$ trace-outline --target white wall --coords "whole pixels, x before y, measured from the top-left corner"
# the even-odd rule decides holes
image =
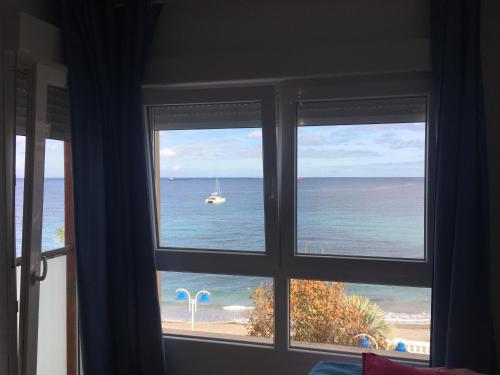
[[[23,12],[47,22],[57,25],[59,24],[59,7],[58,0],[0,0],[0,10],[9,10],[14,11]]]
[[[306,1],[249,1],[239,0],[212,2],[185,0],[170,2],[164,5],[156,28],[151,57],[146,76],[145,84],[162,84],[253,79],[355,74],[363,73],[426,70],[430,69],[429,26],[429,0],[386,0],[382,2],[366,0]]]

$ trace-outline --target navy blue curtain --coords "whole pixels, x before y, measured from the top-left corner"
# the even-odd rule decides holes
[[[75,223],[80,330],[84,372],[90,375],[165,375],[165,367],[156,279],[148,182],[146,148],[141,95],[141,85],[148,46],[152,35],[155,11],[148,0],[120,0],[119,5],[109,0],[60,0],[65,51],[69,72],[71,103]]]
[[[432,323],[432,364],[438,366],[465,367],[488,373],[495,373],[494,343],[489,305],[488,282],[488,235],[487,186],[480,49],[480,0],[432,0],[433,108],[433,116],[437,129],[437,159],[435,229],[435,242]]]

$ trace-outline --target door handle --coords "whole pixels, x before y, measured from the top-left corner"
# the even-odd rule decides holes
[[[41,256],[42,268],[43,268],[42,273],[41,275],[35,271],[33,272],[32,277],[32,283],[35,284],[36,282],[40,282],[44,280],[46,278],[48,270],[48,264],[46,256],[41,255],[43,256]]]

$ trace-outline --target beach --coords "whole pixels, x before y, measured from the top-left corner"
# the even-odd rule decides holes
[[[220,334],[222,338],[227,338],[226,335],[237,336],[243,336],[249,338],[245,324],[233,322],[231,323],[202,322],[198,323],[195,323],[195,335],[205,333]],[[391,338],[401,338],[416,341],[430,342],[430,329],[428,325],[406,324],[391,324]],[[175,322],[163,321],[162,324],[163,332],[168,333],[181,333],[193,335],[191,328],[191,324],[186,322]]]

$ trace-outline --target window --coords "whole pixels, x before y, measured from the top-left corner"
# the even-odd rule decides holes
[[[59,140],[47,139],[45,147],[45,167],[44,182],[42,232],[42,251],[59,249],[64,247],[65,192],[64,187],[64,141]],[[21,256],[22,236],[22,230],[24,183],[24,168],[26,141],[25,136],[17,136],[16,139],[16,249],[16,256]]]
[[[65,247],[64,233],[65,211],[65,171],[64,167],[65,159],[64,143],[69,140],[69,96],[66,90],[48,85],[46,96],[47,103],[46,116],[47,128],[44,145],[42,230],[41,245],[42,251],[56,250]],[[25,166],[26,148],[26,129],[30,120],[28,101],[30,87],[27,75],[19,72],[17,76],[16,115],[16,126],[18,135],[16,137],[16,187],[15,191],[16,221],[16,256],[21,256],[22,236],[23,226]]]
[[[361,352],[367,349],[376,350],[377,354],[416,359],[426,359],[430,353],[430,301],[431,297],[429,288],[421,288],[311,280],[291,279],[289,297],[290,311],[290,345],[294,347],[334,351],[354,351]]]
[[[425,108],[425,98],[384,100],[304,102],[298,104],[297,137],[297,253],[302,254],[424,259],[425,179],[425,149],[426,145]],[[406,108],[409,113],[389,115],[390,111],[400,111]],[[387,111],[380,114],[370,112],[381,108]],[[354,111],[346,118],[341,112]]]
[[[72,235],[72,226],[71,199],[68,195],[72,192],[69,93],[66,87],[66,71],[38,64],[28,69],[19,69],[16,73],[15,88],[16,92],[15,121],[16,138],[15,151],[15,212],[16,260],[18,314],[18,334],[20,365],[22,369],[30,368],[39,373],[53,372],[75,374],[77,370],[77,352],[76,281]],[[33,279],[36,271],[39,280]]]
[[[199,90],[146,90],[145,101],[150,129],[157,231],[157,266],[159,276],[164,333],[174,346],[218,354],[215,342],[239,342],[246,354],[263,359],[270,348],[278,359],[280,371],[298,372],[297,362],[304,366],[332,356],[357,355],[364,350],[375,350],[384,355],[411,361],[427,361],[429,354],[432,253],[431,243],[432,191],[432,132],[427,121],[427,84],[424,80],[394,83],[380,82],[362,87],[341,82],[337,85],[323,84],[285,85],[274,88],[255,87]],[[183,287],[192,295],[197,290],[216,291],[191,317]],[[239,354],[238,345],[224,349]],[[275,367],[262,366],[262,370],[276,371]]]
[[[172,334],[188,336],[195,334],[202,337],[255,342],[263,344],[272,344],[274,335],[273,304],[273,282],[271,278],[227,275],[201,274],[172,272],[162,272],[161,306],[163,331],[168,334]],[[266,290],[269,299],[262,310],[256,309],[259,303],[266,297],[260,290]],[[262,317],[267,318],[265,324],[257,328],[251,323]]]
[[[265,248],[264,229],[263,170],[261,128],[234,128],[228,129],[166,130],[159,132],[160,152],[159,164],[160,170],[160,225],[159,238],[160,246],[180,248],[190,248],[264,252]],[[238,233],[241,227],[247,228],[248,235],[243,237],[228,235]]]
[[[16,154],[15,161],[16,165],[15,200],[15,213],[16,249],[16,257],[20,257],[22,250],[23,207],[24,179],[25,155],[25,147],[26,143],[25,136],[16,135]]]
[[[256,253],[270,256],[276,248],[277,234],[273,228],[277,228],[276,196],[273,192],[276,188],[276,132],[274,118],[274,103],[270,100],[268,91],[251,90],[243,96],[227,94],[218,97],[200,98],[185,97],[186,105],[181,94],[166,100],[170,103],[149,107],[153,138],[157,231],[158,247],[168,249],[228,253]]]

